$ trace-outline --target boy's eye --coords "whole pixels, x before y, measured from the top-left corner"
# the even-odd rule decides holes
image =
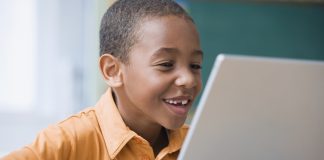
[[[199,64],[191,64],[190,66],[191,68],[197,70],[199,70],[203,67]]]
[[[168,68],[173,67],[173,63],[169,62],[165,62],[165,63],[158,64],[161,66]]]
[[[161,63],[160,63],[157,65],[161,70],[166,71],[172,69],[174,67],[174,63],[172,62],[163,62]]]

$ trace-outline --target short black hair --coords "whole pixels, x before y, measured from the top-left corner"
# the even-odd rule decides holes
[[[194,23],[192,18],[188,14],[181,6],[172,0],[118,0],[110,6],[104,15],[101,22],[100,31],[100,55],[107,54],[111,54],[119,59],[123,62],[127,62],[128,57],[128,53],[130,49],[136,42],[138,38],[137,33],[138,28],[140,23],[146,18],[167,16],[171,15],[181,17]]]

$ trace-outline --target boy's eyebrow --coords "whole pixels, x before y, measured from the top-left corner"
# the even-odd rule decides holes
[[[202,58],[203,56],[203,51],[199,49],[200,50],[195,50],[194,53],[201,56]]]
[[[172,48],[162,47],[164,48],[159,48],[158,50],[154,52],[153,57],[153,58],[161,54],[170,53],[179,53],[180,51],[176,48]],[[195,51],[194,49],[193,54],[202,56],[203,58],[203,51],[199,49],[196,50]]]

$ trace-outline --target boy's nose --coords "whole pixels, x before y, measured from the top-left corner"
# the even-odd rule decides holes
[[[188,89],[192,88],[196,86],[198,82],[196,81],[198,81],[195,76],[191,71],[186,70],[184,71],[180,71],[176,80],[175,81],[176,86],[183,87]]]

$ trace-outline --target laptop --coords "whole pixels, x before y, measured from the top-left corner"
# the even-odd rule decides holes
[[[255,57],[220,54],[216,60],[206,85],[194,116],[189,130],[179,155],[178,159],[183,160],[197,160],[201,159],[212,160],[318,160],[324,160],[324,62],[318,61]]]

